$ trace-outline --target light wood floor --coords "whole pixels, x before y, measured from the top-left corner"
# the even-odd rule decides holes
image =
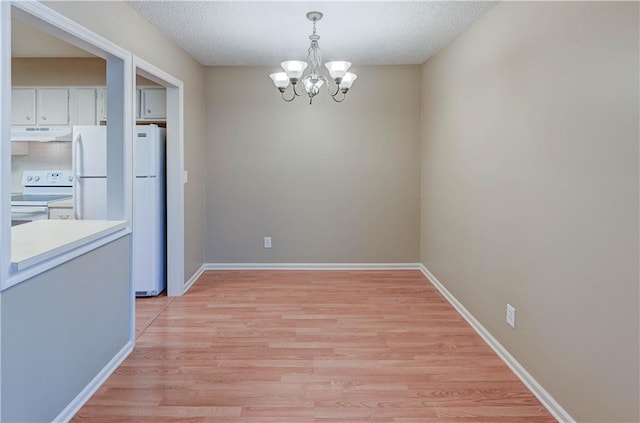
[[[556,421],[471,328],[418,271],[207,271],[184,297],[137,300],[139,332],[136,349],[71,421],[78,422],[185,422],[253,423],[466,422],[552,422]]]

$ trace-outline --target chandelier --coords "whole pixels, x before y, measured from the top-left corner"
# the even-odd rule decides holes
[[[307,57],[307,62],[292,60],[285,61],[280,64],[284,72],[273,73],[269,75],[274,84],[281,94],[283,99],[287,102],[293,101],[296,97],[301,96],[297,89],[297,84],[301,81],[310,99],[312,105],[313,97],[319,94],[321,87],[326,83],[330,96],[337,102],[342,102],[357,76],[357,75],[348,71],[351,65],[349,61],[335,61],[324,63],[329,73],[330,79],[320,73],[322,60],[322,54],[318,42],[320,36],[316,34],[316,22],[322,19],[323,15],[320,11],[307,12],[306,16],[313,24],[313,33],[308,37],[311,41]],[[286,89],[291,84],[292,88],[290,98],[286,97]]]

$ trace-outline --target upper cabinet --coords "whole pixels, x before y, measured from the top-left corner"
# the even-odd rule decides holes
[[[36,92],[35,88],[16,88],[12,90],[12,125],[36,125]]]
[[[66,88],[36,88],[37,102],[36,101],[37,118],[37,123],[41,125],[69,125],[69,90]]]
[[[94,88],[69,88],[69,103],[70,125],[95,125],[97,122],[97,90]]]
[[[73,125],[95,125],[107,121],[107,91],[105,87],[20,87],[12,89],[12,125],[34,126]],[[136,120],[157,122],[166,120],[166,90],[162,87],[139,87],[136,91]]]
[[[153,121],[157,122],[166,120],[166,89],[161,87],[142,87],[136,89],[136,105],[135,112],[137,121]],[[97,119],[98,123],[107,120],[107,97],[106,88],[99,88],[97,91]]]
[[[166,92],[165,88],[146,88],[140,88],[140,118],[144,120],[162,120],[166,119]]]
[[[69,90],[66,88],[14,88],[12,91],[12,125],[69,125]]]

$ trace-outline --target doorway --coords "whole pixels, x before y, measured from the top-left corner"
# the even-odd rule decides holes
[[[135,75],[140,76],[166,89],[166,183],[166,266],[167,296],[181,296],[184,292],[184,186],[186,175],[184,171],[183,144],[183,82],[138,57],[134,56],[133,61]]]

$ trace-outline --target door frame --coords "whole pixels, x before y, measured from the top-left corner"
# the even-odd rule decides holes
[[[184,86],[182,81],[140,58],[133,55],[133,74],[142,76],[166,88],[166,103],[167,107],[166,124],[166,182],[167,226],[166,242],[167,250],[167,268],[166,275],[168,296],[181,296],[184,292],[184,183],[186,183],[186,171],[184,171]],[[135,103],[135,76],[134,79],[134,99]],[[134,145],[134,158],[136,153]]]

